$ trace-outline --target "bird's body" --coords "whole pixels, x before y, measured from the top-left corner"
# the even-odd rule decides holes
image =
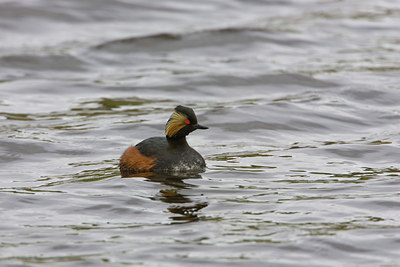
[[[205,129],[208,128],[197,124],[197,119],[192,109],[178,105],[168,121],[166,127],[166,137],[152,137],[144,140],[134,146],[129,147],[122,155],[120,161],[120,171],[123,176],[131,174],[147,172],[199,172],[204,171],[206,165],[204,159],[198,152],[187,144],[186,137],[189,133],[197,129]]]

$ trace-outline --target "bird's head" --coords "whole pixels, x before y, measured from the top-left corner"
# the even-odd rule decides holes
[[[207,129],[209,128],[198,124],[196,116],[193,109],[179,105],[177,106],[167,122],[165,129],[165,133],[167,138],[174,139],[178,139],[184,137],[193,131],[197,129]]]

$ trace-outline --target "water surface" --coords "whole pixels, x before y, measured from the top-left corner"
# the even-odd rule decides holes
[[[0,225],[0,266],[114,266],[133,265],[158,266],[360,266],[399,266],[400,219],[399,182],[400,134],[399,38],[400,5],[392,1],[203,1],[196,3],[181,1],[165,1],[156,4],[145,1],[106,0],[102,1],[47,1],[39,0],[19,2],[2,0],[0,4],[0,204],[2,219]],[[197,175],[121,178],[118,168],[118,158],[127,147],[148,137],[163,135],[164,126],[175,105],[188,105],[196,111],[200,123],[209,126],[210,130],[193,132],[188,139],[189,143],[206,158],[207,172]]]

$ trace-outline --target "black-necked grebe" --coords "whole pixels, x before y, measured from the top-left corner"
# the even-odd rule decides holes
[[[186,140],[186,136],[193,131],[197,129],[207,129],[209,128],[198,124],[196,116],[193,109],[178,105],[165,125],[165,133],[166,137],[153,137],[146,139],[134,146],[129,146],[120,158],[120,169],[122,176],[146,172],[179,172],[188,171],[199,172],[204,171],[206,165],[202,156],[195,150],[189,146]]]

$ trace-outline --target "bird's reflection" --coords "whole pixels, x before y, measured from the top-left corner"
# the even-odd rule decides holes
[[[152,198],[152,199],[161,201],[170,204],[168,211],[174,215],[170,217],[175,223],[192,222],[200,220],[196,212],[209,205],[207,202],[195,202],[189,197],[180,191],[193,188],[197,186],[185,182],[186,179],[197,179],[201,178],[201,175],[197,173],[166,173],[158,174],[160,173],[146,172],[148,173],[123,174],[121,173],[122,178],[145,177],[150,182],[160,183],[169,187],[168,189],[161,189],[157,195]]]

